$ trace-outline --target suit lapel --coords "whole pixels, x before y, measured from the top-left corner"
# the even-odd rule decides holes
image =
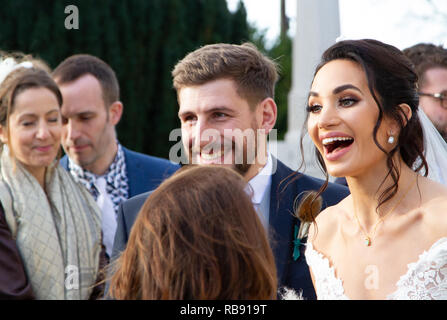
[[[124,154],[125,156],[126,168],[129,186],[129,198],[147,191],[142,188],[142,184],[139,182],[144,175],[144,173],[140,173],[141,169],[140,163],[129,153],[127,149],[123,147]]]
[[[294,172],[278,161],[276,172],[272,175],[271,196],[269,218],[271,243],[275,258],[277,269],[279,285],[285,281],[286,268],[292,254],[293,228],[296,221],[293,215],[293,206],[294,200],[297,194],[295,189],[295,184],[291,183],[286,187],[288,179],[281,183],[286,178]]]

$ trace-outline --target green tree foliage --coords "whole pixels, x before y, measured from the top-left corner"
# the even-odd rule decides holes
[[[288,95],[291,88],[292,68],[292,51],[293,43],[291,38],[287,35],[280,36],[269,49],[265,35],[267,30],[258,30],[250,26],[249,31],[251,41],[265,54],[275,61],[278,67],[279,77],[275,90],[275,100],[278,110],[277,119],[275,127],[277,130],[278,136],[277,134],[278,140],[283,140],[287,129],[288,119],[287,121],[288,111]]]
[[[277,62],[279,69],[279,79],[276,86],[275,95],[275,99],[278,109],[277,121],[275,127],[278,131],[278,139],[283,141],[284,136],[287,131],[288,95],[291,88],[292,64],[292,40],[288,35],[283,37],[280,37],[276,44],[268,51],[269,56],[273,58]]]
[[[203,45],[217,42],[240,43],[249,40],[249,30],[244,6],[241,1],[236,12],[232,13],[228,10],[226,0],[41,0],[37,1],[23,0],[0,0],[0,49],[7,51],[19,51],[32,54],[43,59],[53,68],[68,56],[79,53],[88,53],[99,57],[111,65],[118,77],[121,89],[121,99],[124,104],[124,114],[117,128],[120,141],[127,147],[145,153],[167,158],[172,142],[168,143],[170,130],[179,127],[178,108],[175,91],[172,87],[171,72],[175,64],[189,52]],[[63,11],[67,5],[76,5],[79,10],[79,29],[66,30],[63,23],[68,15]]]

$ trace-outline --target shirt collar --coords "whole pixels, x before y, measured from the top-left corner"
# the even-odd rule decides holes
[[[252,190],[252,202],[255,204],[260,204],[268,187],[270,187],[271,183],[272,167],[273,169],[272,161],[272,157],[270,153],[268,153],[267,163],[266,164],[257,175],[252,178],[248,183]]]

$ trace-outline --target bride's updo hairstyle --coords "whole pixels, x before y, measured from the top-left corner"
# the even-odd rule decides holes
[[[324,52],[315,72],[314,77],[323,66],[332,61],[341,59],[355,62],[362,68],[366,75],[369,90],[379,109],[379,115],[372,134],[375,143],[381,151],[385,153],[387,157],[388,172],[381,185],[385,182],[389,175],[395,183],[386,189],[380,196],[378,208],[384,203],[389,200],[397,193],[400,174],[399,164],[393,160],[393,156],[398,152],[406,164],[416,172],[425,169],[425,177],[428,173],[428,166],[423,154],[424,148],[422,127],[417,113],[419,101],[417,87],[418,77],[413,68],[412,64],[400,50],[393,46],[371,39],[362,40],[347,40],[338,42]],[[400,130],[396,145],[389,153],[379,143],[377,139],[377,133],[384,117],[392,118],[398,123]],[[328,173],[323,158],[315,147],[317,159],[328,181]],[[411,107],[412,115],[409,120],[399,106],[401,104],[406,104]],[[326,189],[327,183],[318,191],[319,195]],[[301,146],[303,140],[304,136],[301,136]],[[308,114],[305,125],[307,126]]]

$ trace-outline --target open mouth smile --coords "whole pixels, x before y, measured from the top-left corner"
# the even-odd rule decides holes
[[[324,150],[324,154],[327,159],[332,161],[336,160],[342,156],[349,151],[354,141],[352,137],[343,136],[345,137],[334,137],[326,138],[322,139],[323,146]]]
[[[223,152],[221,151],[217,151],[219,152],[207,153],[201,152],[200,155],[201,158],[206,161],[213,161],[221,158],[223,154]]]

